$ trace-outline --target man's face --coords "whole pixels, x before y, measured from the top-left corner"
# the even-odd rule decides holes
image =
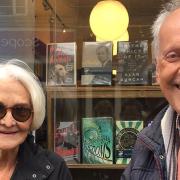
[[[106,47],[99,47],[101,48],[97,49],[97,56],[100,62],[103,63],[107,61],[108,59],[108,55]]]
[[[180,16],[180,9],[177,9],[177,10],[167,17],[160,30],[159,37],[160,47],[159,54],[157,60],[157,80],[159,83],[162,91],[164,95],[168,101],[173,107],[176,111],[176,112],[180,114],[180,20],[179,22]]]

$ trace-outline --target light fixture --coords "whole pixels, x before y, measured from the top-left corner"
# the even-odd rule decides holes
[[[117,74],[117,70],[115,69],[114,70],[113,68],[112,73],[115,77]]]
[[[52,16],[50,19],[50,23],[54,23],[54,17],[56,17],[56,18],[62,27],[62,30],[63,32],[66,31],[67,26],[65,25],[61,17],[57,14],[56,9],[54,9],[50,2],[48,1],[50,0],[44,0],[42,1],[42,5],[43,5],[45,10],[49,10],[50,9],[54,16],[52,20]]]
[[[90,16],[89,21],[92,32],[99,38],[108,41],[108,40],[112,41],[115,40],[121,36],[127,29],[129,22],[129,18],[128,13],[124,5],[118,1],[116,0],[106,0],[98,2],[92,10]]]

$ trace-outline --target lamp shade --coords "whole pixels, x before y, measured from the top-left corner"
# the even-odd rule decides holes
[[[105,40],[109,40],[111,41],[116,39],[120,37],[127,29],[129,22],[129,18],[128,13],[124,5],[118,1],[114,0],[105,0],[97,3],[95,7],[92,9],[89,20],[90,26],[93,33],[99,38]]]

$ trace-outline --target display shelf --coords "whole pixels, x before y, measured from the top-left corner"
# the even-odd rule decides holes
[[[142,98],[146,97],[150,98],[155,97],[163,97],[163,95],[160,90],[159,86],[116,86],[96,87],[58,87],[53,86],[49,87],[46,87],[47,92],[48,94],[48,98],[56,97],[59,98]]]
[[[153,86],[102,86],[96,87],[84,86],[72,87],[52,86],[48,86],[46,87],[47,97],[47,116],[48,122],[47,120],[48,128],[48,149],[52,150],[53,152],[54,135],[53,137],[54,131],[54,127],[53,120],[55,115],[54,110],[54,100],[58,99],[61,100],[61,99],[71,101],[72,99],[76,99],[81,101],[83,99],[97,99],[95,98],[102,99],[108,99],[106,98],[114,99],[129,98],[127,99],[146,98],[152,98],[154,99],[163,98],[163,95],[159,87],[160,86],[155,85]],[[118,169],[122,170],[126,168],[127,165],[111,164],[110,165],[104,164],[85,164],[81,163],[83,164],[68,164],[68,167],[71,169],[110,169],[108,170]]]

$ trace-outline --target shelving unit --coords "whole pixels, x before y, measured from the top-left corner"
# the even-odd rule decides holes
[[[85,98],[83,99],[90,98],[124,98],[159,98],[164,96],[160,90],[159,86],[116,86],[96,87],[82,87],[84,86],[78,87],[60,87],[52,86],[50,87],[46,87],[47,97],[47,104],[48,132],[48,148],[52,150],[53,150],[53,138],[52,134],[54,133],[52,123],[52,111],[53,113],[52,104],[52,99],[60,98],[61,99],[71,99],[75,98],[76,99],[80,99]],[[70,165],[71,169],[75,167],[82,168],[88,167],[83,164],[78,165],[80,164],[76,165]],[[106,168],[110,167],[109,166],[113,168],[117,166],[118,165],[105,165]],[[91,168],[97,168],[95,165],[91,166],[87,165]],[[121,167],[122,166],[118,166],[118,168]],[[100,167],[99,164],[98,167]]]
[[[53,150],[54,140],[53,134],[54,134],[53,116],[55,116],[54,111],[54,103],[53,99],[68,100],[76,99],[80,101],[84,99],[118,99],[116,100],[123,99],[132,99],[141,98],[139,99],[147,98],[154,99],[163,98],[163,95],[158,85],[152,86],[108,86],[90,87],[86,86],[70,87],[54,86],[46,87],[47,97],[47,114],[48,124],[47,122],[48,128],[48,148]],[[107,175],[109,177],[113,177],[113,179],[119,179],[120,175],[127,166],[128,165],[112,164],[86,164],[80,163],[78,164],[67,164],[73,175],[73,177],[77,177],[77,179],[83,179],[87,176],[91,179],[93,178],[98,179],[99,175],[103,177]],[[92,173],[88,172],[92,170]]]
[[[163,97],[163,96],[160,90],[159,86],[118,86],[94,87],[56,87],[50,86],[52,87],[46,87],[48,102],[49,103],[51,98],[53,97],[62,98],[131,98],[156,97]]]

